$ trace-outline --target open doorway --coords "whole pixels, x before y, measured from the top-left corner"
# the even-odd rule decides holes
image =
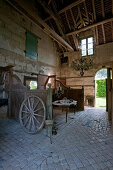
[[[107,73],[107,69],[102,69],[98,71],[95,76],[95,107],[106,107],[106,85]]]

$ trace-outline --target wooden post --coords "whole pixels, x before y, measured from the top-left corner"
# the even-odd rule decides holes
[[[106,91],[107,95],[106,102],[106,111],[108,111],[108,117],[110,121],[111,117],[111,86],[110,73],[110,68],[107,68],[107,87]]]
[[[48,84],[49,88],[48,87],[47,98],[47,120],[52,120],[52,93],[51,84]]]
[[[11,93],[12,87],[12,78],[13,72],[11,67],[9,70],[9,89],[8,102],[8,116],[10,119],[11,115],[11,97],[12,91]]]
[[[51,84],[48,84],[49,87],[47,93],[47,115],[46,120],[47,118],[46,122],[47,130],[47,136],[49,132],[50,135],[50,141],[52,144],[52,130],[53,122],[52,118],[53,120],[52,111],[52,93]]]
[[[112,97],[111,104],[112,112],[111,110],[112,115],[111,113],[112,126],[113,128],[113,61],[112,63],[112,84],[111,97]]]
[[[83,105],[83,111],[84,109],[84,86],[82,86],[82,93],[83,99],[82,97],[83,103],[82,102]]]

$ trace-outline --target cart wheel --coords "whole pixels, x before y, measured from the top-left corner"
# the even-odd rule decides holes
[[[20,123],[24,131],[28,133],[33,134],[38,132],[43,128],[45,120],[45,116],[46,112],[45,105],[41,98],[40,98],[36,96],[30,96],[26,98],[22,103],[20,108],[19,117]]]

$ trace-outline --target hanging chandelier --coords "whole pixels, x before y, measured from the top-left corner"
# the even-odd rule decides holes
[[[89,57],[81,57],[78,59],[74,59],[72,62],[71,66],[74,70],[79,71],[80,71],[80,75],[83,76],[84,75],[84,71],[86,71],[93,68],[93,59],[92,58],[88,56]]]

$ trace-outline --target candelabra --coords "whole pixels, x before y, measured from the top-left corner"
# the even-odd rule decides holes
[[[93,59],[92,58],[88,56],[89,57],[81,57],[78,59],[74,59],[72,62],[71,66],[74,70],[79,71],[80,71],[80,75],[83,76],[84,75],[84,71],[88,70],[93,68]]]

